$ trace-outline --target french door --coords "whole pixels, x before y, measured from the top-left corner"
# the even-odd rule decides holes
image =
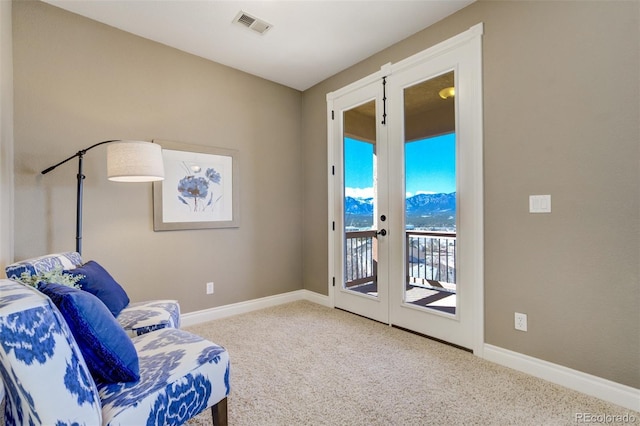
[[[337,125],[333,126],[333,139],[339,141],[336,145],[335,159],[338,165],[333,167],[331,178],[334,190],[332,232],[336,229],[337,260],[335,264],[335,279],[339,287],[335,294],[336,306],[382,322],[387,323],[389,318],[388,251],[386,223],[388,205],[387,174],[387,132],[382,123],[384,106],[382,85],[375,83],[379,79],[377,75],[368,80],[362,81],[358,88],[335,99],[332,103],[331,113]]]
[[[330,176],[329,180],[330,232],[330,292],[335,306],[382,322],[416,331],[479,352],[483,342],[482,277],[482,186],[481,40],[482,24],[464,33],[399,63],[385,65],[379,72],[328,95]]]

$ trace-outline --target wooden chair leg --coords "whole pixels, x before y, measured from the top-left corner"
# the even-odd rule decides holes
[[[220,401],[212,407],[212,418],[214,426],[228,426],[227,413],[227,398],[225,398]]]

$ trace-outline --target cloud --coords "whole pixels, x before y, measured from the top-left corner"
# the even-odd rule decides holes
[[[406,198],[409,198],[415,195],[425,194],[428,195],[435,194],[438,192],[430,191],[418,191],[414,194],[411,192],[407,191],[406,194]]]
[[[373,198],[374,194],[374,190],[373,187],[365,188],[355,188],[345,187],[345,196],[355,198],[367,199],[368,198]]]

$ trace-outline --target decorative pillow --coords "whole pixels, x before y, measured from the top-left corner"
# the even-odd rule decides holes
[[[137,353],[131,340],[103,303],[95,296],[85,291],[54,283],[44,283],[40,285],[39,290],[51,298],[65,319],[95,380],[107,383],[126,382],[139,380],[139,362]]]
[[[81,289],[94,295],[100,299],[107,307],[115,317],[129,304],[130,300],[126,292],[101,265],[94,261],[89,261],[83,265],[65,272],[74,275],[84,275],[84,278],[80,279],[78,283]]]

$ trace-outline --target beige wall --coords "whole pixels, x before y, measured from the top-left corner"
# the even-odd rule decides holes
[[[640,389],[640,92],[640,2],[506,2],[481,1],[304,92],[303,100],[304,210],[304,288],[327,295],[327,227],[326,94],[374,72],[387,62],[396,62],[463,31],[480,22],[485,23],[483,40],[485,220],[485,342],[635,387]],[[527,212],[529,194],[552,194],[552,214],[532,215]],[[529,331],[524,333],[513,330],[513,316],[515,311],[528,313]]]
[[[301,214],[301,92],[285,87],[108,27],[43,3],[18,1],[13,4],[15,87],[15,258],[20,259],[52,252],[75,249],[75,209],[77,161],[69,163],[42,177],[39,171],[96,142],[111,139],[165,140],[235,149],[240,155],[240,201],[241,227],[232,229],[153,232],[152,184],[122,184],[106,181],[106,150],[102,146],[87,153],[85,160],[83,258],[97,260],[124,285],[133,301],[154,298],[178,298],[185,313],[300,289],[302,285]],[[205,296],[205,282],[215,281],[215,295]]]

